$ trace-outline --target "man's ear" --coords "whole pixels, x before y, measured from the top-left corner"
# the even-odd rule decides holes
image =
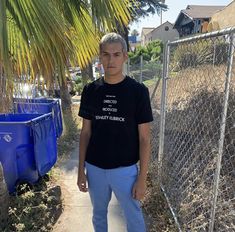
[[[128,59],[128,52],[124,52],[124,57],[126,62]]]

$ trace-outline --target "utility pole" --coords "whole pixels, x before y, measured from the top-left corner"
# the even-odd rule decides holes
[[[160,9],[160,25],[162,25],[162,6]],[[165,0],[161,0],[160,2],[161,4],[165,4]]]
[[[160,10],[160,25],[162,25],[162,7]]]

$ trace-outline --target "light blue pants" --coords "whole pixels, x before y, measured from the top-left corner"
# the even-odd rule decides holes
[[[108,206],[113,191],[114,193],[122,209],[123,209],[127,224],[127,232],[146,232],[145,225],[139,201],[133,199],[132,194],[132,187],[136,180],[138,171],[137,165],[112,169],[102,169],[88,163],[86,163],[86,167],[88,183],[88,187],[93,208],[93,219],[92,219],[95,232],[108,232],[107,218]]]

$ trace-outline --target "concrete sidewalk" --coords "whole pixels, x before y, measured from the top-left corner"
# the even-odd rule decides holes
[[[61,171],[59,183],[61,187],[64,206],[64,210],[54,227],[53,232],[93,232],[92,221],[92,207],[90,201],[89,194],[80,192],[76,184],[77,180],[78,148],[76,148],[72,153],[70,159],[60,166],[60,171]],[[109,228],[109,232],[125,232],[126,228],[123,215],[116,198],[113,195],[109,206],[108,221]]]

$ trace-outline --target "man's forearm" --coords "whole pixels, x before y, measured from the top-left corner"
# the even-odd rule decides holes
[[[79,164],[78,171],[80,172],[84,171],[85,162],[86,152],[90,137],[89,135],[82,132],[81,132],[79,144]]]
[[[150,155],[150,147],[149,136],[140,136],[139,143],[140,164],[140,169],[139,174],[135,183],[132,190],[132,194],[134,199],[140,200],[144,197],[147,185],[147,176],[148,166]],[[147,135],[146,132],[145,135]]]
[[[146,180],[147,177],[148,167],[150,156],[150,139],[148,138],[142,138],[144,139],[140,139],[139,144],[140,163],[140,168],[139,177],[137,177],[143,179],[141,180]]]

